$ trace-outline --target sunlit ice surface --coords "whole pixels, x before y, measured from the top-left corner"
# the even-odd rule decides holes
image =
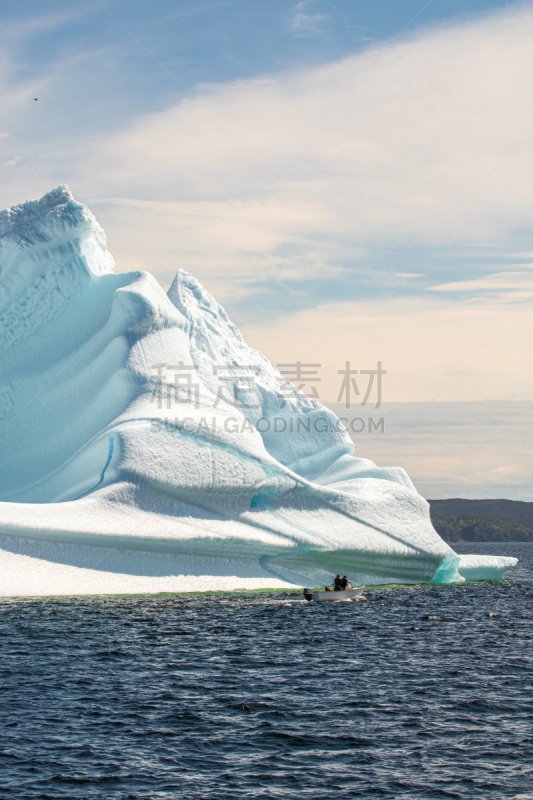
[[[402,468],[376,466],[371,460],[354,457],[351,438],[333,412],[301,393],[258,352],[248,347],[224,310],[188,272],[179,271],[167,294],[147,271],[115,274],[105,235],[88,208],[75,201],[64,185],[42,197],[0,213],[0,434],[3,456],[0,468],[1,594],[7,596],[144,592],[329,585],[335,573],[346,573],[355,584],[445,583],[500,578],[517,560],[507,556],[458,556],[432,528],[428,506]]]

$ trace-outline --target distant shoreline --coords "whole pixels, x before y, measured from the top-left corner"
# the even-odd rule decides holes
[[[533,502],[516,501],[500,499],[470,500],[458,498],[439,500],[427,500],[430,504],[432,523],[439,534],[446,542],[533,542]]]

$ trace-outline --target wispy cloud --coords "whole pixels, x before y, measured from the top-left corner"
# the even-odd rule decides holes
[[[289,25],[291,31],[294,36],[317,36],[325,31],[324,23],[328,19],[328,15],[306,10],[310,7],[310,0],[303,0],[295,8],[291,17]]]
[[[0,164],[1,168],[14,166],[19,163],[22,159],[22,156],[19,155]]]
[[[465,293],[479,295],[490,296],[502,302],[520,302],[533,299],[533,263],[520,265],[530,267],[530,271],[512,271],[489,274],[478,279],[451,282],[428,287],[429,291],[445,293]]]
[[[471,402],[385,403],[378,411],[384,418],[383,432],[372,429],[369,434],[368,423],[363,431],[354,437],[357,452],[383,466],[394,464],[405,468],[421,494],[430,499],[453,497],[506,497],[517,500],[531,500],[532,470],[529,441],[523,432],[530,429],[533,421],[533,402],[500,401],[496,402]],[[341,416],[362,416],[360,408],[347,413],[343,406],[333,404],[333,409]]]
[[[508,253],[513,230],[528,228],[533,208],[533,187],[528,177],[533,159],[533,119],[529,99],[533,91],[533,71],[523,68],[529,61],[533,22],[531,6],[481,21],[430,31],[387,49],[382,58],[374,50],[318,68],[200,88],[196,94],[164,112],[146,115],[118,135],[105,135],[87,152],[73,183],[84,198],[114,198],[102,212],[112,240],[118,233],[129,261],[144,251],[152,254],[146,266],[162,265],[178,254],[172,266],[189,266],[208,282],[238,279],[282,277],[288,268],[301,275],[322,267],[363,270],[361,255],[384,248],[398,252],[398,272],[419,274],[409,253],[421,243],[435,248],[462,247],[493,241]],[[144,245],[139,249],[140,234],[134,237],[135,245],[128,249],[126,231],[139,222],[130,202],[144,203]]]
[[[334,382],[339,360],[365,356],[369,362],[388,359],[396,376],[391,384],[395,399],[478,399],[490,394],[494,368],[522,396],[530,390],[520,370],[527,361],[530,327],[528,268],[508,255],[515,250],[522,259],[532,247],[527,237],[533,210],[533,186],[529,178],[533,161],[533,72],[530,68],[533,9],[531,4],[471,22],[426,30],[416,36],[317,67],[199,87],[187,97],[155,113],[138,113],[134,101],[128,115],[94,116],[73,136],[66,98],[88,106],[86,98],[77,99],[80,64],[90,64],[91,53],[81,53],[72,79],[67,68],[75,55],[59,61],[50,73],[61,121],[53,134],[62,147],[42,164],[43,181],[31,177],[14,192],[11,203],[43,192],[52,184],[68,182],[78,198],[89,203],[104,226],[120,269],[149,269],[167,285],[178,266],[190,270],[239,317],[247,319],[248,297],[259,287],[279,287],[277,299],[265,306],[264,317],[245,329],[253,344],[278,361],[290,342],[291,358],[302,359],[317,346]],[[26,128],[36,131],[35,163],[47,156],[34,103],[25,113],[36,118]],[[23,161],[3,171],[6,187],[15,186],[29,171]],[[300,2],[293,11],[313,18],[318,6]],[[17,158],[4,141],[0,142],[3,163]],[[295,307],[283,311],[280,298],[294,298]],[[306,310],[298,310],[302,287],[306,287]],[[17,130],[10,117],[5,126]]]
[[[75,20],[80,19],[93,11],[92,4],[85,2],[81,2],[75,6],[60,10],[54,10],[29,16],[21,20],[15,17],[11,20],[4,18],[0,33],[0,38],[6,46],[15,45],[36,35],[59,28]]]
[[[434,295],[427,298],[408,296],[356,302],[322,303],[311,309],[296,312],[270,322],[243,325],[242,331],[248,343],[265,353],[273,363],[304,361],[321,363],[320,398],[328,402],[337,402],[340,382],[338,371],[349,360],[353,369],[375,369],[379,360],[388,373],[384,382],[384,400],[394,402],[451,401],[455,400],[476,401],[509,399],[533,400],[533,356],[531,352],[532,300],[511,305],[489,296],[461,302],[454,296]]]
[[[313,6],[317,6],[314,0],[301,0],[294,9],[290,21],[290,28],[294,35],[299,36],[314,36],[324,32],[324,22],[328,19],[328,15],[312,10]]]
[[[529,251],[527,252],[519,253],[515,253],[511,255],[511,257],[518,260],[531,259],[533,258],[533,251]]]

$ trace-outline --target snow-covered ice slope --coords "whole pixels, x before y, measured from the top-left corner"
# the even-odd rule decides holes
[[[64,185],[38,199],[0,213],[0,560],[0,595],[42,594],[211,589],[329,583],[337,571],[362,584],[460,581],[460,559],[432,528],[428,506],[401,468],[379,468],[368,460],[354,457],[351,440],[331,411],[299,394],[261,354],[249,348],[221,308],[190,274],[180,271],[167,295],[148,272],[115,274],[103,231],[86,207],[76,202]],[[476,560],[476,575],[499,577],[516,559]]]

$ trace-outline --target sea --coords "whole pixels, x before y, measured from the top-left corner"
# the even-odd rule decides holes
[[[298,592],[282,592],[21,599],[0,601],[0,800],[182,800],[312,800],[331,798],[533,800],[533,684],[532,661],[533,545],[524,543],[454,544],[456,550],[518,556],[521,562],[505,581],[442,586],[367,587],[364,601],[314,605],[305,602]]]

